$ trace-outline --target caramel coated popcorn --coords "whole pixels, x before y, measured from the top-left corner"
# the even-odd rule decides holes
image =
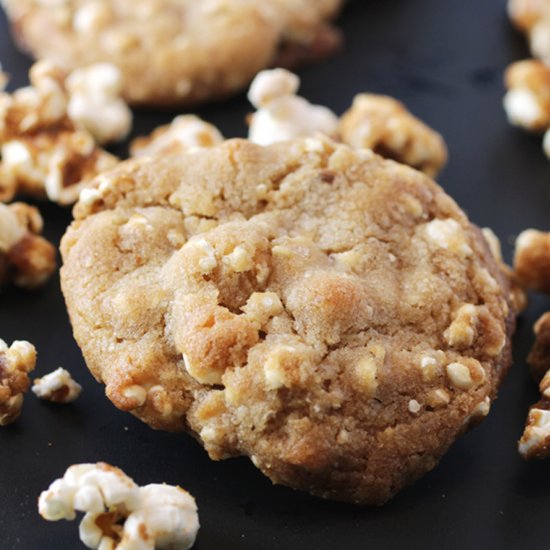
[[[382,156],[393,159],[418,169],[433,177],[437,175],[447,161],[447,151],[443,138],[437,133],[409,112],[402,103],[390,97],[371,94],[361,94],[355,97],[352,107],[340,118],[339,133],[343,142],[353,147],[358,148],[372,149]]]
[[[28,390],[30,383],[28,374],[35,368],[36,360],[36,351],[33,345],[24,341],[14,341],[10,347],[2,340],[0,340],[0,426],[5,426],[12,423],[20,416],[24,399],[24,394]]]
[[[505,76],[505,83],[508,91],[504,99],[504,105],[509,121],[512,125],[519,126],[527,130],[535,132],[542,132],[550,128],[550,68],[538,60],[526,60],[513,63],[507,68]]]
[[[8,206],[0,202],[0,285],[10,283],[27,288],[34,288],[44,283],[54,271],[56,267],[56,249],[40,235],[43,223],[40,215],[37,209],[22,203],[15,203]]]
[[[64,71],[50,61],[39,61],[30,70],[30,86],[17,90],[12,94],[0,93],[0,200],[9,201],[18,193],[47,198],[61,204],[69,204],[76,201],[82,188],[88,180],[99,173],[112,167],[117,163],[117,159],[97,146],[94,135],[103,141],[108,137],[121,136],[120,128],[114,128],[111,113],[113,109],[90,89],[85,97],[75,82],[83,79],[77,75],[72,75],[73,94],[67,89]],[[101,134],[93,126],[94,136],[88,131],[92,120],[101,124]],[[95,88],[102,89],[99,83]],[[71,118],[71,111],[75,118]]]
[[[300,84],[298,76],[283,69],[275,69],[259,73],[251,85],[248,97],[257,110],[250,118],[249,139],[255,143],[266,145],[304,136],[311,136],[320,133],[342,142],[356,149],[369,149],[385,157],[407,164],[432,176],[436,176],[447,161],[447,149],[441,136],[407,111],[401,103],[390,97],[370,94],[361,94],[355,97],[352,107],[338,119],[334,113],[325,107],[312,104],[296,94]]]
[[[541,400],[531,407],[527,418],[525,430],[519,442],[519,452],[525,458],[545,458],[550,457],[550,311],[541,316],[534,326],[535,342],[528,357],[528,361],[534,378],[538,381],[541,395]],[[546,293],[550,293],[550,233],[543,232],[528,228],[517,237],[514,261],[515,273],[519,281],[527,288]]]
[[[33,384],[32,391],[38,398],[57,403],[70,403],[76,400],[80,395],[82,388],[79,384],[75,382],[70,373],[63,368],[59,368],[41,378],[34,379]]]
[[[527,417],[525,429],[518,446],[520,454],[525,458],[550,458],[550,311],[541,316],[534,328],[536,339],[528,359],[534,377],[539,383],[541,398],[539,402],[532,406]]]

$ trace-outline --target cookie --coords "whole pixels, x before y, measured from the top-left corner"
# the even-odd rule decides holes
[[[267,2],[255,0],[136,0],[130,3],[124,0],[72,0],[61,2],[43,2],[35,0],[2,0],[3,4],[12,22],[14,33],[20,44],[37,57],[52,59],[68,70],[100,62],[114,63],[122,72],[124,97],[132,104],[162,107],[195,105],[200,102],[222,98],[242,90],[258,71],[275,63],[295,63],[327,54],[338,45],[339,35],[328,25],[342,4],[342,0],[278,0]]]
[[[517,126],[529,131],[540,133],[547,131],[550,126],[550,68],[537,60],[526,60],[512,63],[507,69],[505,75],[505,82],[507,90],[503,103],[510,124]]]
[[[536,338],[527,360],[534,378],[539,385],[541,400],[530,408],[524,432],[519,442],[518,448],[521,455],[526,459],[550,457],[550,311],[540,317],[533,327]],[[533,229],[529,229],[522,232],[516,240],[514,260],[515,275],[522,285],[526,288],[550,294],[550,234]]]
[[[365,151],[357,151],[327,139],[307,138],[264,147],[240,139],[177,156],[135,159],[98,178],[74,209],[75,220],[62,240],[62,286],[76,339],[94,376],[106,385],[106,394],[118,408],[128,411],[155,428],[192,433],[215,460],[245,454],[272,481],[328,498],[366,504],[381,503],[436,465],[456,437],[486,416],[510,361],[510,337],[514,323],[507,282],[482,235],[448,195],[423,173]]]

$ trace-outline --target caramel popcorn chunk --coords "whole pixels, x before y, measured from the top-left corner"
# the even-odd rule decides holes
[[[447,162],[447,149],[441,136],[407,111],[404,105],[391,97],[369,94],[361,94],[355,97],[352,107],[340,118],[339,133],[343,142],[353,147],[371,149],[382,156],[404,163],[435,177]]]
[[[74,208],[76,219],[62,240],[62,286],[78,343],[94,376],[105,383],[107,396],[119,407],[159,429],[192,432],[214,460],[244,455],[274,481],[327,498],[363,503],[383,503],[402,487],[431,469],[457,437],[487,414],[511,359],[509,338],[515,323],[508,278],[480,232],[442,189],[421,171],[384,159],[368,149],[355,149],[318,134],[262,147],[247,140],[233,140],[177,155],[135,158],[96,179]],[[293,91],[296,81],[280,72],[275,94]],[[258,103],[273,102],[270,88],[258,91]]]
[[[33,345],[24,341],[14,341],[10,347],[2,340],[0,340],[0,426],[5,426],[11,424],[20,416],[24,399],[24,395],[29,388],[30,382],[28,374],[35,368],[36,360],[36,351]]]
[[[524,287],[546,293],[550,293],[550,234],[533,229],[529,229],[524,231],[517,237],[514,260],[514,267],[515,273],[519,281]]]
[[[76,400],[80,395],[82,388],[79,384],[74,381],[70,373],[63,368],[59,368],[44,376],[33,381],[32,392],[40,399],[57,403],[70,403]]]
[[[519,126],[529,131],[540,132],[546,131],[550,126],[550,68],[537,60],[526,60],[512,63],[507,69],[505,75],[505,82],[507,90],[504,100],[504,106],[509,121],[512,125]]]
[[[527,36],[532,55],[548,64],[550,60],[550,4],[545,0],[509,0],[508,7],[508,13],[513,24],[522,32]]]
[[[259,73],[251,85],[248,96],[251,103],[258,109],[250,118],[249,137],[250,141],[262,145],[267,145],[300,137],[313,135],[318,132],[330,136],[336,136],[338,123],[336,115],[326,107],[311,104],[305,99],[296,95],[300,82],[297,76],[284,69],[273,69]]]
[[[22,203],[15,203],[8,206],[0,202],[0,285],[11,283],[22,287],[31,289],[42,285],[56,269],[56,249],[40,235],[42,228],[42,219],[37,209]]]
[[[112,167],[118,162],[116,158],[97,146],[93,136],[85,127],[84,120],[78,113],[89,108],[101,123],[103,140],[108,133],[112,138],[113,125],[108,121],[109,116],[98,102],[83,104],[81,94],[70,95],[65,84],[65,74],[60,67],[49,61],[40,61],[31,68],[30,75],[31,85],[16,91],[12,94],[0,93],[0,200],[9,201],[18,193],[47,198],[62,205],[75,202],[87,180]],[[70,107],[77,118],[72,120],[68,111]],[[80,107],[74,108],[76,100]]]
[[[351,108],[340,119],[326,107],[311,104],[305,99],[296,95],[301,81],[296,75],[286,70],[279,68],[258,73],[249,90],[248,99],[258,110],[249,117],[249,140],[255,143],[267,145],[300,137],[323,134],[357,149],[369,149],[383,156],[412,166],[432,176],[436,175],[447,161],[447,150],[442,137],[408,112],[402,104],[390,97],[362,94],[356,97]]]

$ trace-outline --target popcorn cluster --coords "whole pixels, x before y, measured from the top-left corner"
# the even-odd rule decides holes
[[[544,133],[543,144],[543,150],[549,159],[550,157],[550,2],[535,0],[509,0],[508,10],[511,21],[519,30],[527,35],[529,41],[531,52],[534,58],[513,63],[507,69],[505,75],[505,83],[507,90],[503,103],[510,124],[535,133]]]
[[[57,403],[70,403],[76,400],[80,395],[82,388],[79,384],[75,382],[68,371],[62,368],[59,368],[41,378],[35,379],[33,383],[32,391],[38,398]]]
[[[20,416],[24,399],[24,394],[28,389],[30,384],[29,373],[35,368],[36,360],[36,351],[33,345],[24,341],[14,341],[10,347],[2,340],[0,340],[0,426],[5,426],[11,424]]]
[[[298,76],[283,68],[261,71],[251,84],[248,95],[249,101],[257,110],[248,117],[249,129],[248,140],[264,146],[297,138],[321,134],[360,150],[369,149],[383,156],[404,163],[435,177],[447,161],[447,149],[441,136],[407,111],[401,103],[389,97],[370,94],[361,94],[356,97],[350,109],[340,117],[326,107],[312,104],[304,98],[297,95],[300,84]],[[132,156],[177,154],[181,152],[215,146],[224,140],[221,133],[213,126],[194,116],[179,116],[169,125],[158,128],[150,136],[135,139],[131,148]]]
[[[539,387],[541,395],[541,400],[531,407],[524,432],[519,444],[520,454],[525,458],[543,458],[550,457],[550,311],[541,316],[534,327],[536,340],[528,358],[534,378],[540,382]],[[550,294],[550,233],[541,232],[533,229],[527,229],[517,237],[514,261],[515,273],[518,280],[524,287]]]
[[[54,247],[39,234],[42,230],[43,222],[37,209],[22,203],[15,203],[8,205],[0,203],[0,285],[11,283],[24,288],[35,288],[44,283],[54,271],[56,267],[56,252]]]
[[[119,97],[120,87],[120,76],[116,68],[106,63],[75,71],[67,77],[61,69],[51,61],[43,60],[34,64],[29,73],[31,85],[17,90],[12,94],[0,92],[0,200],[9,201],[18,193],[47,198],[60,204],[69,204],[76,201],[85,183],[99,173],[114,166],[119,161],[97,145],[121,139],[127,135],[131,124],[131,113]],[[1,90],[8,81],[5,77],[0,79],[3,83]]]
[[[51,484],[48,490],[41,493],[39,500],[39,513],[47,521],[74,520],[78,511],[84,513],[79,530],[80,539],[88,548],[106,550],[150,550],[159,549],[186,550],[194,544],[199,527],[197,508],[195,501],[191,495],[179,487],[162,484],[152,484],[141,487],[119,469],[104,463],[76,465],[69,467],[64,476]]]

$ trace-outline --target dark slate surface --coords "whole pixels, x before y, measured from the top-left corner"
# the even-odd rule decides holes
[[[538,395],[526,371],[525,358],[532,341],[531,325],[550,300],[536,297],[520,322],[515,340],[515,363],[486,422],[456,443],[438,468],[382,508],[363,508],[327,502],[281,487],[274,487],[244,458],[214,464],[192,438],[152,431],[132,417],[116,410],[103,395],[103,388],[92,379],[73,340],[57,278],[53,279],[43,290],[33,294],[7,288],[0,293],[0,336],[6,340],[29,339],[39,350],[38,376],[62,365],[71,370],[84,387],[83,396],[70,406],[48,405],[29,395],[21,418],[14,426],[0,430],[0,549],[72,550],[79,547],[76,523],[47,524],[37,515],[36,496],[73,463],[103,460],[119,466],[141,483],[165,481],[187,487],[198,499],[202,527],[196,545],[197,550],[236,549],[431,548],[547,548],[549,539],[550,465],[540,462],[524,463],[515,450],[528,406]],[[550,164],[541,153],[540,140],[509,127],[501,107],[503,70],[509,62],[528,55],[523,39],[512,30],[505,16],[505,0],[449,0],[355,0],[340,20],[348,40],[345,51],[327,62],[301,71],[303,96],[342,112],[356,92],[369,90],[394,95],[407,103],[411,110],[445,135],[452,159],[439,181],[478,225],[491,225],[500,237],[509,260],[513,236],[527,226],[549,229],[550,199]],[[244,116],[250,109],[243,95],[229,102],[201,109],[199,114],[219,125],[226,136],[245,135]],[[13,76],[13,85],[24,85],[30,61],[14,49],[4,18],[0,14],[0,60]],[[48,237],[58,242],[71,217],[69,211],[41,202]],[[176,113],[137,113],[135,134],[146,133]]]

